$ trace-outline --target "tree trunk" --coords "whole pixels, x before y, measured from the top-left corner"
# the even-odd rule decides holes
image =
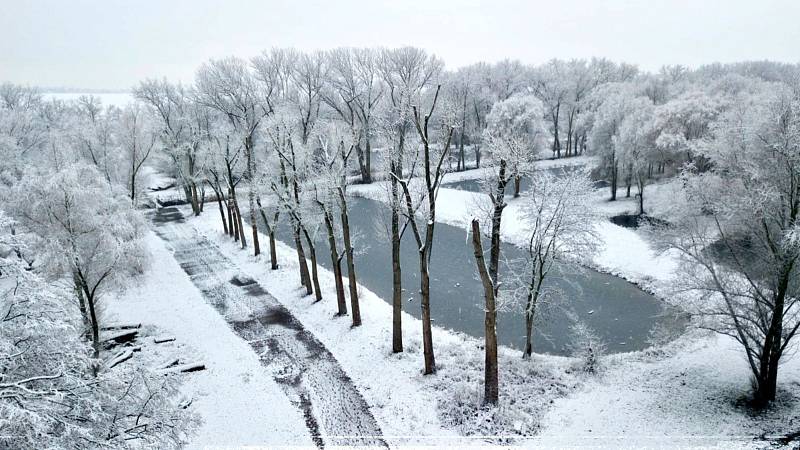
[[[239,243],[240,237],[240,228],[238,225],[238,217],[233,199],[229,199],[230,204],[230,208],[233,214],[233,218],[234,222],[233,224],[234,234],[234,240]]]
[[[99,330],[100,328],[98,320],[95,298],[96,287],[93,289],[89,289],[85,279],[80,270],[77,270],[76,274],[79,280],[88,308],[90,321],[93,355],[92,357],[96,360],[98,360],[100,356],[100,347]],[[92,372],[96,377],[98,369],[98,362],[96,361],[92,365]]]
[[[234,222],[233,215],[232,203],[230,197],[226,201],[226,205],[228,217],[228,234],[233,237],[235,233],[235,226]]]
[[[323,210],[323,215],[327,233],[330,251],[331,260],[334,274],[338,312],[337,315],[347,315],[346,302],[343,284],[341,266],[341,260],[338,252],[334,230],[333,221],[331,215],[327,210]]]
[[[543,262],[541,258],[535,257],[533,261],[538,261],[531,270],[531,278],[528,287],[527,297],[525,309],[526,339],[526,343],[523,355],[523,359],[530,359],[533,352],[533,330],[536,308],[541,287],[546,275],[543,269]]]
[[[313,289],[310,277],[304,249],[300,235],[300,228],[298,224],[294,222],[293,229],[294,239],[297,253],[301,280],[301,284],[306,288],[306,294],[310,296],[313,292]]]
[[[521,178],[519,174],[514,174],[514,192],[513,197],[517,199],[520,195],[520,188]]]
[[[766,334],[761,357],[759,371],[756,375],[757,383],[754,399],[755,407],[765,407],[775,400],[777,389],[777,379],[780,359],[782,355],[781,343],[783,331],[783,317],[785,313],[785,301],[789,286],[794,262],[788,262],[784,267],[780,274],[777,288],[774,294],[770,325]]]
[[[314,242],[312,241],[311,237],[307,231],[303,227],[303,233],[305,237],[307,243],[309,247],[312,269],[312,278],[313,286],[315,297],[315,301],[319,301],[322,300],[322,295],[319,283],[318,276],[318,269],[315,248]]]
[[[496,318],[495,285],[487,270],[484,258],[479,223],[477,219],[472,219],[472,237],[475,259],[483,286],[485,303],[485,319],[484,323],[485,347],[484,403],[495,405],[498,401],[499,391],[498,361],[496,329]]]
[[[644,198],[643,194],[644,188],[644,181],[640,181],[638,187],[639,192],[638,193],[638,213],[639,215],[643,215],[645,214],[644,205]]]
[[[357,158],[359,166],[361,181],[363,184],[367,184],[367,180],[370,179],[366,163],[365,155],[360,143],[361,142],[357,142],[354,148],[355,148]]]
[[[198,202],[198,195],[196,183],[192,182],[190,183],[191,203],[192,209],[195,216],[200,216],[200,210]]]
[[[526,335],[526,343],[523,355],[523,359],[530,359],[533,352],[533,329],[536,307],[536,303],[538,296],[538,290],[534,291],[529,288],[526,305],[525,313]]]
[[[400,258],[401,252],[401,248],[399,218],[398,207],[399,202],[397,181],[394,177],[390,176],[391,182],[392,208],[391,215],[391,233],[392,255],[393,291],[392,298],[393,318],[392,349],[393,353],[403,352],[402,323],[402,291],[401,262]],[[395,170],[394,163],[392,160],[391,165],[391,173]]]
[[[222,191],[215,188],[214,190],[216,195],[223,228],[225,234],[228,234],[228,226],[226,221],[224,209],[222,205],[223,200]]]
[[[556,106],[555,110],[552,114],[553,123],[554,131],[554,138],[552,150],[557,156],[557,158],[561,158],[561,146],[559,134],[559,124],[560,104]]]
[[[250,215],[252,234],[253,238],[254,256],[258,256],[260,253],[260,248],[258,232],[256,211],[255,194],[251,186],[248,193],[250,206]]]
[[[260,198],[256,200],[264,223],[269,237],[271,270],[278,270],[274,225],[277,221],[278,216],[275,214],[275,219],[272,225],[268,219],[261,206]]]
[[[435,373],[436,369],[432,340],[432,328],[430,310],[430,282],[427,255],[427,251],[423,249],[419,252],[420,256],[420,269],[421,279],[420,283],[421,297],[422,328],[424,360],[424,374],[426,375]]]
[[[234,205],[236,216],[238,228],[239,238],[240,236],[241,247],[244,249],[247,245],[244,230],[243,221],[240,209],[238,204],[238,200],[234,197]]]
[[[353,250],[351,242],[351,236],[346,197],[343,190],[340,186],[338,189],[339,199],[341,203],[341,217],[343,240],[345,251],[348,274],[349,291],[352,315],[352,326],[356,327],[361,325],[361,321],[359,300]]]
[[[277,270],[278,268],[276,248],[276,244],[275,233],[274,229],[270,229],[269,232],[270,254],[271,270]]]
[[[365,158],[366,178],[362,177],[363,183],[368,184],[372,183],[371,170],[371,143],[368,128],[365,128]]]
[[[73,272],[73,279],[75,292],[78,299],[79,310],[81,315],[83,326],[84,327],[81,334],[87,341],[91,341],[91,320],[87,311],[86,300],[81,287],[80,279],[77,273]]]

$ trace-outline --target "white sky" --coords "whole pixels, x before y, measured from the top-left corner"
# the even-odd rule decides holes
[[[324,49],[340,46],[420,46],[440,56],[451,67],[509,58],[537,64],[555,57],[567,59],[597,56],[634,63],[646,70],[655,70],[664,64],[698,65],[715,61],[725,62],[760,59],[800,63],[800,0],[507,0],[396,0],[390,1],[324,0],[130,0],[0,0],[0,80],[32,85],[95,88],[128,88],[146,77],[165,77],[186,82],[192,81],[195,68],[206,59],[232,55],[251,57],[266,48],[290,46],[300,49]]]

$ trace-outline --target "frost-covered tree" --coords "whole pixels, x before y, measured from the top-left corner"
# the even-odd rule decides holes
[[[398,180],[403,177],[405,164],[411,157],[406,147],[412,127],[412,105],[442,70],[443,62],[433,55],[429,55],[423,50],[411,47],[394,49],[385,49],[381,51],[379,66],[381,76],[385,84],[386,94],[381,120],[382,127],[389,147],[383,156],[390,184],[389,199],[391,219],[390,237],[392,248],[393,293],[392,297],[393,315],[393,323],[392,346],[395,353],[403,351],[402,336],[402,284],[400,255],[401,251],[401,231],[400,220],[404,204]]]
[[[228,120],[243,141],[246,168],[243,175],[248,185],[248,203],[254,253],[257,257],[260,253],[260,247],[258,239],[257,209],[254,179],[256,159],[254,153],[256,132],[265,116],[272,112],[269,103],[264,102],[256,80],[249,64],[243,60],[236,58],[227,58],[204,63],[196,73],[197,101],[216,111]],[[242,246],[247,245],[242,234]]]
[[[347,196],[347,167],[359,137],[348,128],[329,123],[318,131],[319,153],[315,171],[318,175],[314,181],[315,200],[323,211],[334,270],[340,314],[346,313],[346,305],[344,305],[344,291],[341,278],[340,258],[346,257],[353,327],[361,325],[360,305],[355,267],[355,259],[351,228],[349,222],[349,210]],[[335,212],[338,212],[343,253],[337,256],[337,230]]]
[[[269,117],[264,128],[270,146],[273,163],[278,169],[278,177],[270,180],[270,188],[290,220],[299,266],[301,283],[309,296],[315,293],[319,301],[322,297],[316,273],[316,255],[312,235],[315,228],[310,221],[306,224],[305,219],[312,220],[317,210],[308,206],[312,203],[303,189],[312,171],[314,142],[306,146],[301,142],[302,126],[295,120],[294,107],[290,105],[277,107],[274,114]],[[312,262],[312,271],[309,272],[305,249],[308,245]],[[304,237],[306,242],[304,247]]]
[[[167,81],[150,79],[141,82],[134,92],[134,96],[151,108],[157,124],[159,144],[170,164],[169,169],[178,181],[195,215],[200,215],[203,199],[203,183],[206,178],[206,166],[208,162],[210,112],[193,100],[193,91],[180,84],[174,84]]]
[[[526,328],[526,344],[523,353],[523,358],[530,358],[533,351],[533,330],[538,304],[561,294],[558,290],[548,287],[545,282],[558,264],[584,261],[594,253],[598,239],[594,230],[595,217],[590,205],[593,189],[586,171],[574,170],[555,175],[547,172],[540,172],[533,178],[530,191],[525,193],[522,200],[527,203],[523,209],[525,222],[529,224],[527,232],[526,260],[511,265],[522,288],[513,293],[506,293],[522,303],[524,317]]]
[[[632,85],[624,83],[614,83],[597,90],[593,95],[598,101],[599,105],[593,115],[593,124],[588,139],[592,153],[600,156],[601,162],[601,168],[610,185],[610,201],[616,200],[622,167],[621,150],[618,144],[620,128],[625,118],[631,110],[651,104],[650,100],[645,97],[637,96]]]
[[[142,106],[134,104],[126,107],[119,116],[115,132],[123,174],[129,197],[131,202],[136,205],[138,196],[141,192],[142,168],[144,164],[150,157],[156,144],[157,134],[151,119]]]
[[[68,293],[41,277],[14,254],[0,255],[0,434],[3,448],[83,448],[87,447],[128,448],[133,445],[167,448],[177,448],[183,443],[194,422],[194,417],[178,407],[174,399],[177,381],[124,364],[92,374],[96,367],[89,343],[81,337],[81,319]],[[26,248],[24,236],[10,234],[11,222],[0,209],[0,247]]]
[[[51,171],[31,170],[14,189],[13,213],[18,219],[21,227],[35,236],[42,270],[55,279],[68,278],[72,284],[86,331],[92,343],[94,359],[100,355],[99,329],[102,318],[100,304],[103,294],[125,283],[130,277],[143,271],[147,258],[142,242],[144,225],[139,213],[134,210],[129,200],[125,201],[93,166],[82,163],[72,163]]]
[[[487,125],[484,135],[484,140],[491,153],[493,163],[503,174],[498,176],[503,180],[503,191],[507,182],[513,180],[514,184],[513,197],[519,197],[521,178],[530,170],[539,150],[539,145],[542,141],[544,127],[542,103],[533,96],[517,96],[495,103],[486,119]]]
[[[644,205],[644,190],[650,176],[650,169],[655,158],[656,148],[656,133],[654,119],[654,107],[648,102],[636,102],[620,124],[618,135],[614,141],[624,168],[629,197],[631,184],[635,184],[638,188],[637,199],[639,215],[645,214]]]
[[[371,156],[374,137],[374,114],[384,92],[379,72],[379,54],[377,50],[371,49],[339,48],[326,53],[329,68],[327,86],[323,91],[323,100],[345,124],[349,126],[358,137],[354,148],[362,183],[370,183],[372,179],[372,169]]]
[[[695,161],[696,146],[709,136],[711,123],[715,120],[724,105],[721,101],[710,96],[703,92],[691,91],[682,94],[676,98],[656,107],[654,113],[654,127],[658,132],[655,143],[662,154],[664,165],[674,162],[684,162],[695,163],[698,169],[706,169],[704,160]]]
[[[474,218],[471,225],[473,235],[472,239],[478,272],[484,289],[485,311],[485,386],[484,401],[493,404],[498,402],[498,373],[496,328],[497,298],[500,285],[499,274],[501,227],[502,213],[506,206],[505,197],[506,184],[514,179],[514,198],[519,196],[520,178],[531,170],[543,129],[543,108],[541,102],[533,96],[516,96],[496,103],[487,117],[487,127],[484,133],[484,139],[491,152],[494,168],[483,182],[484,189],[490,200],[489,222],[490,226],[490,253],[488,266],[485,261],[479,220]]]
[[[443,163],[447,156],[454,131],[457,126],[455,110],[447,105],[440,105],[443,111],[438,118],[434,117],[441,89],[440,84],[436,89],[430,102],[430,107],[420,111],[420,106],[412,105],[413,122],[421,142],[421,152],[418,163],[422,168],[420,186],[411,186],[413,170],[409,171],[408,178],[403,179],[397,171],[390,174],[402,188],[404,207],[403,213],[409,225],[418,248],[419,263],[424,363],[424,374],[433,374],[436,368],[432,334],[430,310],[430,267],[436,218],[436,201],[444,172]]]
[[[669,246],[679,252],[686,261],[680,278],[682,289],[693,294],[683,305],[699,318],[701,326],[731,337],[741,345],[753,377],[754,401],[757,406],[767,405],[776,398],[780,362],[792,352],[794,338],[800,328],[798,278],[800,215],[800,98],[785,86],[773,85],[768,95],[741,97],[711,128],[712,138],[702,146],[701,154],[710,162],[710,170],[700,174],[690,169],[685,171],[683,183],[686,201],[681,203],[674,216],[675,227],[666,230]]]

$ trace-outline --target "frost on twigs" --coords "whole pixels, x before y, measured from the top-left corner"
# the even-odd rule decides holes
[[[578,321],[572,327],[573,341],[570,347],[571,354],[578,359],[579,369],[588,374],[595,374],[601,371],[603,367],[602,363],[602,359],[606,352],[606,345],[589,326],[582,322]]]
[[[3,274],[0,278],[0,433],[3,439],[0,443],[4,448],[29,448],[34,444],[40,448],[81,448],[94,447],[127,448],[131,446],[174,448],[180,446],[196,423],[194,415],[177,407],[177,379],[159,377],[131,363],[135,348],[131,347],[116,354],[107,365],[97,368],[96,360],[91,357],[90,344],[80,335],[82,320],[67,291],[49,285],[33,271],[23,270],[19,260],[13,258],[0,258]]]

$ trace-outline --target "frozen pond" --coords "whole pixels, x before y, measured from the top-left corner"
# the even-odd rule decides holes
[[[571,315],[585,321],[605,341],[611,353],[645,349],[650,330],[659,323],[675,326],[675,316],[667,311],[659,300],[620,278],[587,269],[562,268],[562,274],[553,276],[549,282],[565,291],[566,302],[538,313],[534,349],[538,352],[566,354],[571,338]],[[478,277],[472,249],[465,230],[437,222],[431,266],[431,314],[436,325],[482,338],[484,322],[482,289]],[[361,198],[350,198],[350,225],[355,234],[356,268],[359,282],[388,302],[392,300],[391,245],[387,232],[388,216],[386,206],[377,201]],[[402,241],[402,258],[404,297],[403,309],[416,317],[420,316],[418,264],[418,256],[413,237],[408,233]],[[498,337],[501,344],[520,349],[524,347],[525,339],[524,315],[519,307],[500,313],[498,319]],[[316,239],[318,263],[327,268],[331,266],[325,230],[321,228]],[[523,257],[523,251],[512,245],[503,243],[503,258]],[[293,246],[291,232],[285,223],[278,230],[278,239]],[[341,268],[346,272],[344,261]]]

